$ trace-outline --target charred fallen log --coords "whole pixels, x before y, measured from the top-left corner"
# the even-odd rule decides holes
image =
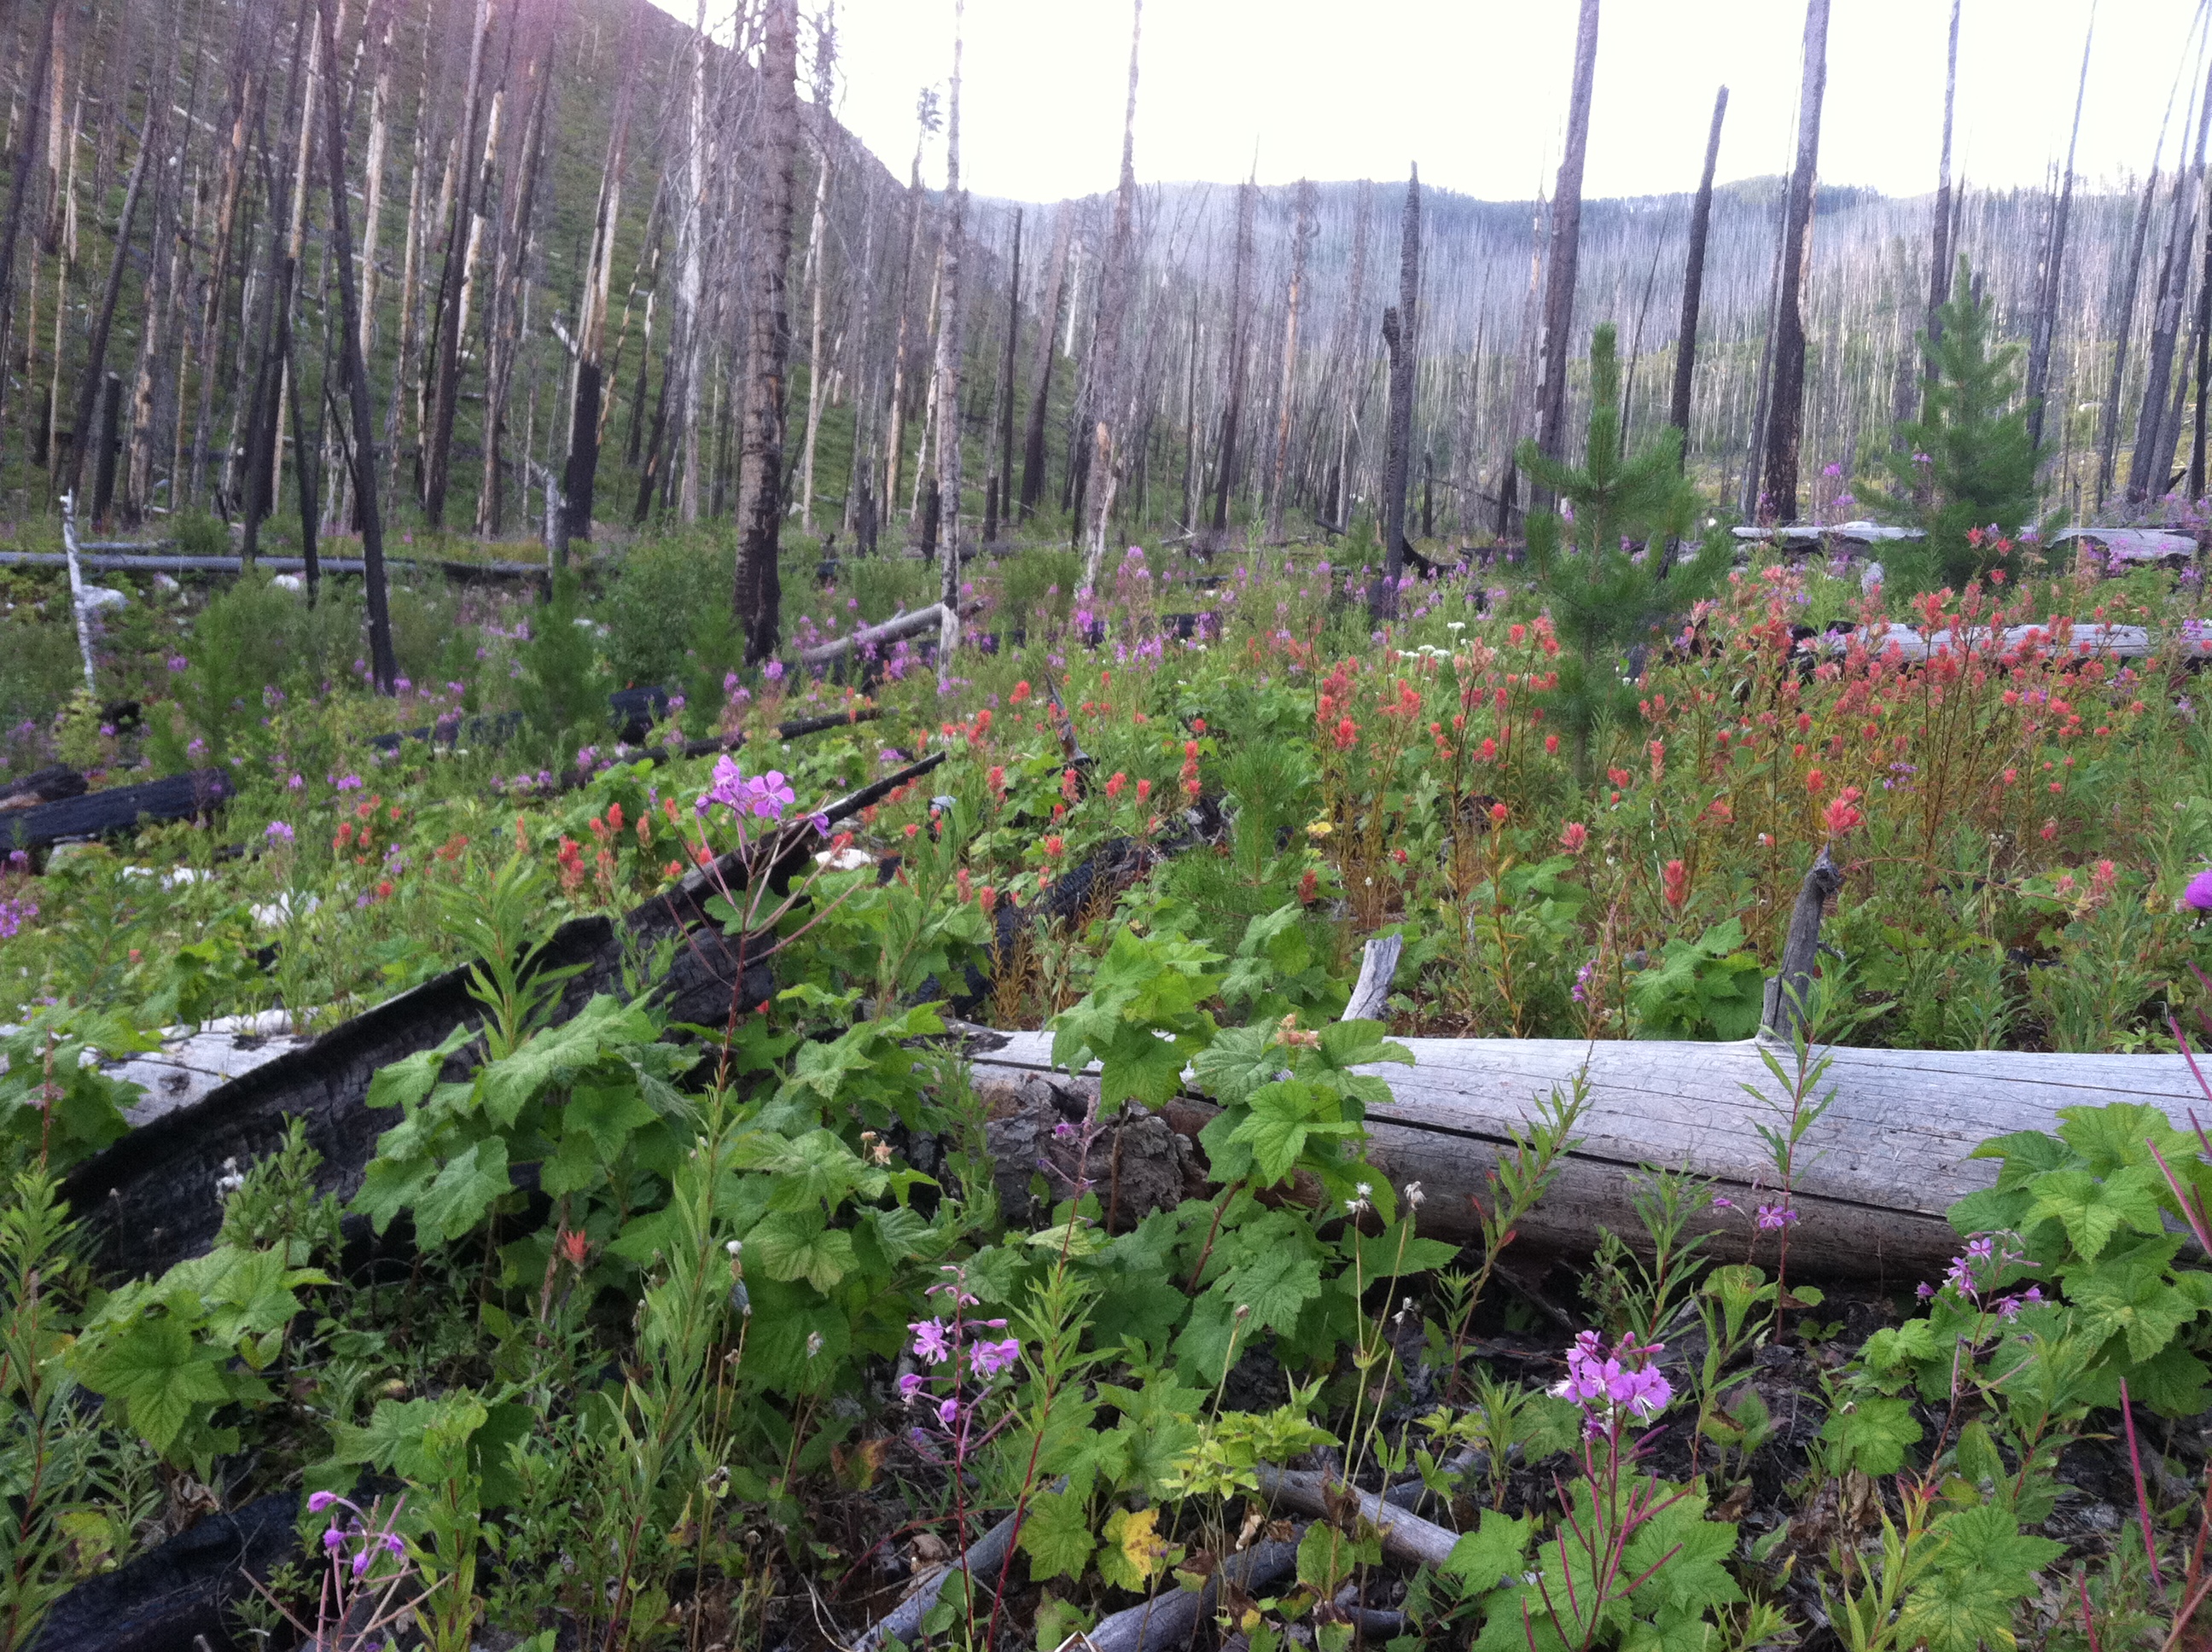
[[[393,1121],[364,1105],[370,1080],[383,1066],[435,1045],[458,1025],[481,1022],[465,967],[452,970],[156,1117],[71,1170],[64,1193],[92,1233],[97,1261],[125,1275],[161,1270],[208,1247],[220,1227],[221,1206],[212,1190],[228,1158],[245,1163],[276,1148],[292,1115],[305,1117],[310,1142],[323,1157],[322,1188],[346,1198],[356,1190],[378,1137]],[[596,993],[620,990],[624,960],[672,947],[670,966],[653,991],[672,1023],[715,1025],[774,995],[775,978],[764,961],[707,918],[705,903],[725,884],[734,890],[762,877],[774,883],[791,877],[817,849],[815,829],[802,819],[749,853],[733,851],[617,920],[599,914],[564,923],[540,957],[540,969],[577,970],[564,984],[557,1019],[567,1019]],[[833,822],[852,816],[942,763],[941,751],[838,799],[823,811]]]
[[[295,1529],[300,1498],[296,1491],[263,1497],[232,1512],[210,1515],[113,1571],[86,1579],[56,1603],[33,1643],[36,1652],[170,1652],[195,1646],[233,1647],[234,1606],[253,1595],[253,1582],[301,1553]]]
[[[64,840],[100,838],[137,830],[143,823],[167,823],[197,818],[234,794],[234,787],[220,769],[206,768],[141,784],[87,793],[32,807],[0,811],[0,852],[21,849],[36,853]]]

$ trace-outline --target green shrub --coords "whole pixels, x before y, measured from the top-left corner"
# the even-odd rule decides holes
[[[43,620],[21,613],[0,622],[0,750],[12,761],[37,743],[33,735],[19,732],[27,723],[43,729],[75,688],[82,684],[82,669],[73,629],[66,621]]]
[[[686,647],[702,616],[710,610],[728,610],[734,583],[735,547],[726,538],[719,544],[703,535],[674,535],[637,543],[623,559],[596,615],[608,629],[603,648],[617,684],[674,684],[686,681]]]

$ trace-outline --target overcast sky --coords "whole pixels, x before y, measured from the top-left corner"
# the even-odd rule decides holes
[[[1486,198],[1528,198],[1556,167],[1574,41],[1576,0],[1146,0],[1135,149],[1139,180],[1235,180],[1256,166],[1261,182],[1399,177],[1416,161],[1425,181]],[[1659,193],[1693,188],[1717,85],[1731,88],[1719,171],[1723,180],[1788,169],[1804,16],[1797,0],[1604,0],[1585,190],[1595,195]],[[1116,173],[1128,47],[1130,0],[966,0],[963,116],[963,181],[977,194],[1044,201],[1110,188]],[[1833,0],[1820,177],[1911,195],[1933,188],[1940,138],[1948,0]],[[1955,165],[1977,185],[2038,185],[2063,155],[2093,0],[1964,0]],[[2076,169],[2091,180],[2147,170],[2199,0],[2100,0]],[[841,118],[902,178],[913,153],[916,93],[950,74],[953,0],[838,0]],[[2167,155],[2181,145],[2186,83],[2175,101]],[[942,147],[926,161],[926,178],[942,180]],[[659,1],[689,19],[689,0]]]

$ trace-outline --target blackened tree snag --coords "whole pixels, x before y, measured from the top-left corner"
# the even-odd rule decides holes
[[[1797,147],[1788,191],[1781,274],[1774,327],[1775,357],[1764,474],[1762,519],[1784,522],[1796,519],[1798,511],[1799,450],[1802,428],[1806,341],[1803,314],[1804,292],[1811,254],[1810,234],[1826,73],[1826,48],[1830,0],[1807,0]]]
[[[623,40],[616,101],[578,308],[574,371],[567,454],[561,490],[566,502],[568,540],[591,540],[605,383],[604,344],[611,278],[639,53],[641,27],[649,0],[634,0]],[[559,565],[565,564],[565,544]]]
[[[458,194],[447,224],[444,264],[437,299],[431,359],[431,421],[426,440],[423,507],[427,521],[433,529],[442,526],[450,471],[452,441],[459,394],[459,353],[463,301],[479,170],[474,163],[477,153],[485,43],[489,27],[491,0],[477,0],[458,148],[454,162]]]
[[[1296,187],[1290,270],[1286,296],[1283,355],[1278,393],[1277,422],[1273,472],[1269,482],[1267,537],[1270,544],[1282,544],[1289,471],[1290,445],[1295,405],[1299,326],[1308,258],[1314,233],[1315,189],[1310,179],[1301,179]]]
[[[754,292],[748,355],[746,400],[739,492],[739,538],[733,598],[733,615],[746,633],[746,663],[757,665],[774,656],[780,643],[780,581],[777,563],[782,505],[782,445],[789,334],[786,287],[792,240],[792,203],[799,116],[797,93],[797,0],[768,0],[763,62],[762,160],[758,221],[754,234]]]
[[[1085,584],[1096,590],[1100,580],[1115,490],[1114,484],[1127,440],[1117,435],[1117,424],[1123,420],[1121,354],[1133,261],[1135,190],[1133,163],[1133,125],[1139,82],[1142,0],[1133,0],[1131,48],[1122,149],[1111,233],[1106,250],[1093,334],[1089,390],[1090,465],[1097,483],[1086,535]],[[1240,258],[1247,255],[1249,232],[1240,228]],[[1242,262],[1237,301],[1242,307]]]
[[[959,177],[959,125],[964,0],[954,0],[953,66],[948,90],[946,172],[946,215],[942,257],[942,307],[936,363],[936,483],[941,513],[940,580],[941,625],[938,667],[940,680],[949,678],[960,636],[959,597],[962,577],[963,440],[961,397],[963,337],[961,281],[965,201]]]
[[[1370,592],[1370,616],[1376,624],[1396,616],[1398,586],[1404,563],[1406,494],[1410,475],[1412,416],[1417,371],[1417,307],[1419,282],[1420,200],[1417,166],[1410,174],[1401,222],[1401,288],[1399,304],[1384,311],[1382,333],[1389,356],[1389,399],[1385,474],[1381,509],[1384,559],[1382,574]]]
[[[1243,409],[1249,328],[1248,292],[1253,253],[1254,224],[1257,191],[1254,180],[1240,185],[1236,234],[1230,333],[1225,367],[1225,404],[1222,417],[1211,532],[1218,544],[1226,535],[1229,499],[1234,483],[1239,429]]]
[[[2085,40],[2065,168],[2053,207],[2029,349],[2026,383],[2027,428],[2032,446],[2042,447],[2050,359],[2060,299],[2075,175],[2074,167],[2094,37],[2094,14]],[[2203,429],[2200,403],[2199,433]]]
[[[1692,396],[1712,197],[1718,152],[1729,91],[1724,84],[1717,93],[1700,182],[1692,208],[1682,292],[1682,306],[1678,330],[1674,376],[1670,402],[1669,423],[1682,434],[1680,457],[1686,463],[1692,415]]]
[[[373,671],[380,692],[391,693],[397,674],[383,556],[374,421],[362,343],[345,179],[345,117],[337,98],[324,99],[325,155],[331,207],[331,248],[341,304],[342,349],[354,439],[352,447],[356,506],[362,530]],[[334,58],[337,35],[335,13],[338,0],[319,0],[323,54],[327,61]]]
[[[1015,420],[1016,367],[1019,336],[1021,264],[1021,241],[1024,216],[1022,209],[1017,206],[1012,232],[1008,289],[1007,325],[1002,360],[1000,396],[1000,454],[993,507],[989,512],[995,523],[1001,516],[1010,522],[1012,512],[1006,508],[1013,476],[1013,446]],[[987,541],[997,536],[987,532]]]
[[[1071,204],[1063,205],[1058,212],[1050,272],[1038,313],[1038,361],[1024,438],[1019,506],[1020,520],[1028,521],[1043,495],[1047,469],[1046,426],[1052,380],[1059,352],[1055,343],[1066,283],[1076,209]]]
[[[1599,0],[1582,0],[1565,141],[1553,203],[1537,399],[1538,448],[1549,458],[1563,459],[1566,409],[1566,380],[1579,255],[1579,228],[1600,15]]]

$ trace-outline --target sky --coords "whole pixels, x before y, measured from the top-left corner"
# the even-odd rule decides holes
[[[1139,181],[1233,181],[1256,168],[1261,183],[1402,177],[1413,161],[1429,184],[1490,199],[1528,199],[1557,169],[1578,8],[1575,0],[1148,0],[1145,6],[1135,147]],[[2198,0],[1964,0],[1954,166],[1975,185],[2038,185],[2063,155],[2092,9],[2096,29],[2075,168],[2087,181],[2116,181],[2148,168]],[[1593,196],[1668,193],[1694,188],[1717,84],[1731,88],[1719,167],[1722,180],[1787,171],[1792,149],[1804,10],[1795,0],[1604,0],[1585,190]],[[1042,202],[1110,189],[1117,173],[1129,45],[1130,0],[966,0],[962,131],[963,182],[976,195]],[[1933,189],[1941,133],[1948,0],[1833,0],[1820,175],[1905,196]],[[914,154],[916,94],[951,73],[954,0],[837,0],[841,118],[902,179]],[[2175,100],[2166,154],[2180,146],[2189,87]],[[925,179],[942,182],[942,143],[925,158]],[[689,21],[695,0],[658,0]],[[728,15],[728,0],[711,0],[708,15]]]

